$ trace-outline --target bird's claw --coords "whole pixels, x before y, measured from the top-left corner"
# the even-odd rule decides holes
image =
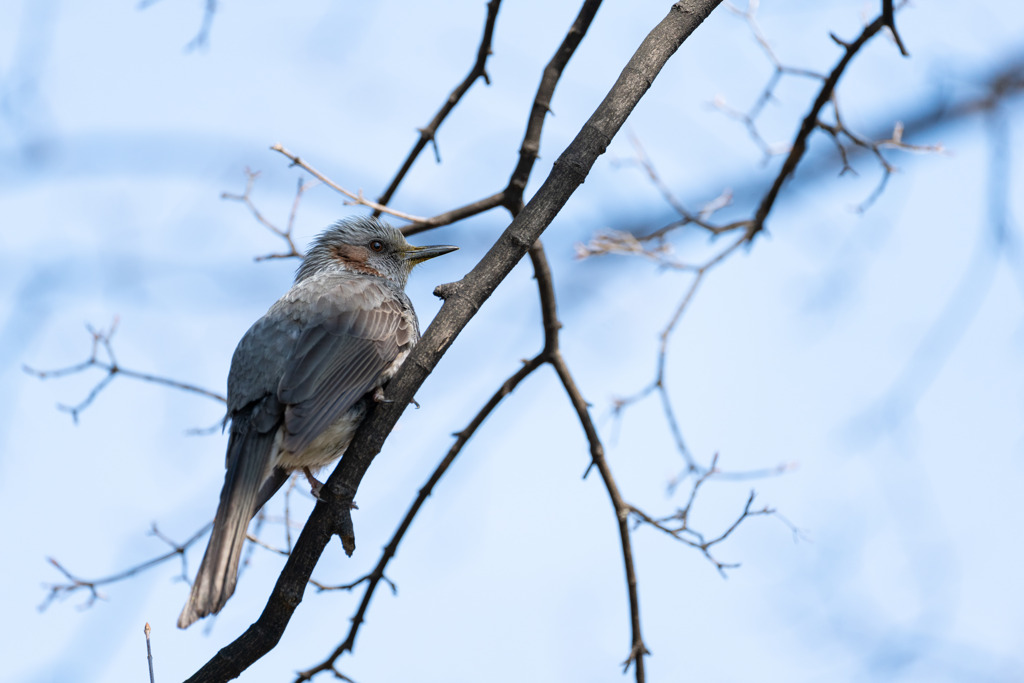
[[[372,400],[376,403],[380,403],[389,404],[395,402],[391,399],[386,398],[382,387],[378,387],[372,394]],[[420,404],[414,399],[410,399],[410,403],[418,409],[420,408]]]
[[[308,467],[303,467],[303,473],[310,485],[311,491],[311,495],[318,500],[322,500],[320,493],[324,485],[320,481],[316,479]]]
[[[321,492],[323,488],[324,484],[315,478],[311,471],[308,467],[304,467],[302,471],[310,485],[310,491],[312,496],[319,501],[320,500],[324,500],[321,496]],[[353,510],[360,509],[353,499],[349,504],[350,509]]]

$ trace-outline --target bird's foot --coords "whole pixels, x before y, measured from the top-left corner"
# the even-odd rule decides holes
[[[386,404],[395,402],[392,400],[385,397],[383,387],[379,387],[372,393],[372,400],[376,403],[382,403]],[[410,403],[418,409],[421,407],[415,399],[411,399]]]
[[[318,500],[323,500],[320,494],[323,488],[324,484],[315,478],[311,471],[308,467],[303,467],[302,470],[310,485],[311,491],[311,495]],[[350,503],[350,509],[354,510],[358,509],[358,506],[353,499]]]
[[[320,493],[323,487],[323,484],[315,478],[311,471],[308,467],[303,467],[302,470],[310,485],[312,496],[318,500],[321,500]]]

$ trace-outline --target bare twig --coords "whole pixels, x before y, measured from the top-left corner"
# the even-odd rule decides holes
[[[853,58],[884,25],[884,17],[879,16],[864,28],[860,34],[854,41],[847,43],[832,35],[835,42],[843,48],[844,54],[825,79],[810,110],[803,120],[799,129],[794,138],[789,152],[773,183],[761,201],[748,228],[748,240],[753,241],[754,237],[764,228],[764,224],[777,199],[783,183],[794,171],[807,150],[807,143],[811,134],[818,125],[821,111],[831,100],[836,87],[845,70]]]
[[[773,156],[789,151],[789,145],[770,144],[761,134],[757,124],[758,119],[768,103],[773,101],[776,88],[784,76],[788,75],[824,81],[824,75],[811,70],[786,65],[778,58],[758,22],[756,17],[759,6],[759,0],[749,0],[746,10],[742,10],[730,4],[726,5],[728,9],[744,19],[762,52],[772,65],[773,71],[755,102],[745,111],[731,107],[721,95],[715,97],[711,105],[731,118],[743,124],[751,138],[761,149],[765,162]]]
[[[354,193],[342,187],[297,156],[286,149],[279,143],[271,146],[270,150],[278,152],[286,157],[291,161],[291,165],[302,168],[323,183],[350,199],[351,204],[367,206],[375,211],[384,213],[414,223],[425,222],[427,219],[392,209],[364,197],[361,191]]]
[[[414,163],[428,143],[433,145],[437,162],[441,163],[437,144],[436,135],[441,125],[450,113],[477,80],[482,78],[489,86],[490,80],[486,70],[486,59],[492,54],[491,47],[493,35],[501,0],[491,0],[487,4],[487,12],[484,29],[477,51],[476,59],[468,75],[449,95],[431,121],[425,126],[418,129],[419,138],[385,191],[376,202],[383,206],[388,204]],[[379,215],[380,211],[375,209],[374,215]]]
[[[302,258],[303,254],[298,248],[293,239],[294,224],[300,202],[304,193],[316,185],[318,181],[303,182],[302,178],[298,180],[296,193],[291,208],[287,224],[283,229],[278,227],[263,216],[251,198],[251,191],[260,174],[245,168],[247,180],[243,194],[236,194],[225,192],[221,194],[221,198],[242,202],[249,209],[253,216],[259,223],[284,240],[288,248],[286,252],[254,257],[256,261],[287,258]]]
[[[146,640],[147,657],[150,683],[155,683],[154,667],[153,660],[150,635],[151,635],[151,629],[150,625],[147,621],[144,628],[144,632]]]
[[[853,56],[859,52],[869,39],[884,28],[889,28],[904,55],[905,51],[895,29],[892,0],[883,0],[882,14],[866,27],[857,39],[848,43],[831,34],[832,39],[846,51],[839,62],[828,75],[785,65],[778,59],[756,20],[758,0],[749,0],[746,11],[731,7],[732,11],[744,17],[755,39],[773,66],[774,71],[753,106],[746,113],[727,106],[722,98],[716,98],[714,105],[729,116],[742,122],[767,159],[784,151],[789,153],[772,186],[764,196],[749,226],[749,239],[753,240],[754,236],[764,228],[764,223],[785,180],[792,174],[807,148],[807,140],[815,128],[820,128],[829,134],[836,144],[842,161],[841,175],[852,170],[846,148],[840,141],[841,134],[855,145],[872,152],[880,162],[883,172],[879,184],[866,200],[857,207],[858,212],[866,210],[883,192],[894,169],[880,152],[882,147],[895,147],[917,151],[939,151],[938,147],[916,147],[903,144],[899,137],[901,130],[898,123],[892,139],[876,142],[871,142],[852,133],[842,125],[835,101],[835,87]],[[781,78],[786,75],[806,77],[822,81],[822,85],[810,112],[804,119],[793,141],[783,147],[767,143],[758,129],[757,119],[767,103],[773,99],[775,90]],[[831,101],[836,119],[835,124],[826,124],[820,120],[820,112]]]
[[[26,365],[22,366],[24,371],[41,379],[52,379],[80,373],[94,367],[107,372],[104,376],[81,402],[75,405],[57,404],[60,410],[70,413],[76,424],[80,413],[90,405],[104,388],[117,376],[123,376],[202,395],[226,403],[226,398],[215,392],[190,384],[160,376],[124,368],[118,364],[112,348],[111,339],[117,328],[119,319],[115,318],[107,330],[99,330],[89,325],[85,326],[92,338],[92,346],[89,358],[82,362],[68,367],[51,370],[38,370]],[[101,351],[106,355],[106,361],[99,358]]]
[[[754,491],[750,492],[742,512],[724,531],[714,538],[708,539],[701,533],[690,528],[686,517],[698,487],[709,476],[714,473],[713,468],[696,480],[687,507],[666,518],[656,519],[634,506],[629,506],[630,513],[641,523],[648,525],[671,536],[684,544],[701,551],[704,556],[716,569],[723,578],[728,578],[727,570],[738,568],[740,563],[727,563],[717,559],[712,553],[712,549],[730,536],[746,519],[757,516],[775,515],[777,511],[767,506],[753,510],[753,505],[756,495]]]
[[[524,191],[540,149],[540,140],[546,116],[551,110],[551,99],[565,68],[588,29],[600,5],[601,0],[585,0],[561,44],[543,71],[542,78],[532,103],[523,140],[520,147],[518,162],[507,185],[503,190],[485,198],[432,218],[418,221],[402,230],[408,235],[450,224],[498,206],[503,206],[515,216],[522,208]]]
[[[904,128],[902,122],[896,122],[890,137],[883,140],[872,141],[855,133],[842,121],[836,95],[832,94],[831,105],[835,121],[832,125],[819,120],[818,127],[829,135],[835,143],[842,162],[841,176],[848,172],[856,173],[849,161],[849,153],[842,141],[843,137],[855,146],[870,152],[878,161],[883,170],[879,183],[869,196],[854,209],[859,213],[863,213],[882,195],[892,174],[898,170],[884,156],[883,149],[894,148],[909,152],[930,153],[940,153],[944,151],[943,145],[912,145],[903,141]]]
[[[409,236],[435,228],[454,223],[503,205],[505,200],[505,192],[503,191],[427,219],[422,219],[401,229],[404,234]]]
[[[724,531],[710,539],[690,526],[691,515],[699,493],[704,485],[713,478],[721,480],[723,472],[718,468],[719,456],[716,452],[712,458],[710,466],[694,478],[685,504],[673,514],[665,517],[655,518],[633,505],[628,506],[629,512],[636,520],[637,525],[646,524],[670,535],[677,540],[700,551],[703,555],[716,569],[723,578],[727,577],[727,570],[739,567],[739,563],[726,563],[719,560],[712,553],[712,548],[726,540],[747,518],[765,515],[777,515],[777,511],[766,506],[756,510],[752,508],[755,494],[752,490],[742,511]],[[791,529],[799,539],[800,531],[779,515],[781,521]]]
[[[855,41],[848,44],[832,36],[844,49],[844,55],[827,76],[818,76],[812,72],[784,67],[774,54],[754,18],[758,2],[752,0],[743,15],[751,27],[756,39],[775,68],[775,74],[753,108],[743,116],[751,129],[756,130],[755,119],[772,93],[778,78],[787,73],[821,78],[822,83],[811,110],[805,117],[791,145],[789,154],[751,219],[719,227],[702,225],[714,235],[743,227],[745,233],[698,266],[675,260],[662,239],[670,230],[689,223],[697,223],[693,215],[670,191],[640,147],[637,148],[641,163],[655,187],[680,216],[679,220],[645,238],[638,238],[625,233],[601,233],[588,245],[577,250],[580,257],[608,253],[634,253],[653,259],[662,265],[693,273],[693,278],[660,336],[655,376],[652,382],[631,396],[616,399],[613,408],[615,414],[656,392],[660,397],[663,411],[674,441],[687,466],[686,474],[701,476],[708,471],[700,466],[686,444],[668,393],[665,376],[669,340],[708,272],[727,258],[745,243],[751,243],[757,233],[761,231],[785,180],[792,174],[807,148],[807,139],[816,128],[821,128],[832,136],[840,150],[844,172],[850,169],[845,149],[839,138],[843,136],[855,145],[872,151],[883,166],[884,173],[881,184],[862,207],[873,201],[884,187],[893,169],[881,152],[882,147],[900,147],[915,151],[937,151],[942,148],[906,145],[902,140],[902,128],[897,125],[890,140],[871,142],[854,134],[844,127],[835,100],[835,88],[851,60],[884,25],[884,17],[880,16],[865,28]],[[821,111],[831,102],[836,122],[830,126],[820,120]],[[786,471],[790,465],[780,465],[764,472],[774,473]],[[748,477],[753,473],[735,473],[737,477]]]
[[[520,149],[518,162],[512,173],[505,191],[504,204],[513,215],[517,215],[523,205],[523,194],[540,150],[540,139],[545,119],[551,111],[551,101],[556,87],[569,61],[588,30],[595,15],[601,4],[601,0],[585,0],[573,23],[566,34],[561,44],[543,70],[541,81],[532,103],[525,134]]]
[[[182,579],[187,581],[187,568],[185,564],[185,550],[212,528],[212,522],[206,525],[182,543],[178,544],[162,534],[154,524],[150,533],[171,546],[170,551],[122,571],[102,578],[90,580],[81,578],[73,574],[53,558],[48,558],[49,563],[65,576],[68,582],[44,585],[50,591],[44,602],[39,605],[38,609],[43,612],[56,598],[63,598],[80,590],[88,590],[89,598],[80,608],[90,607],[99,599],[106,599],[98,587],[117,582],[161,564],[174,557],[180,557],[182,561]]]
[[[739,227],[735,224],[716,226],[707,221],[715,212],[728,206],[732,200],[729,191],[724,191],[715,199],[705,204],[698,213],[693,213],[688,209],[663,180],[658,172],[640,140],[636,135],[631,133],[629,137],[637,162],[668,205],[680,215],[681,220],[672,225],[678,227],[689,224],[695,224],[714,235],[722,234]],[[662,238],[667,231],[663,230],[638,239],[645,241]]]
[[[901,54],[905,57],[910,57],[904,45],[896,28],[894,14],[894,4],[893,0],[882,0],[882,16],[886,27],[890,30],[892,37],[899,49]]]

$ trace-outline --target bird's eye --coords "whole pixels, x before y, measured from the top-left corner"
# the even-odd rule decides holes
[[[375,252],[380,252],[384,250],[384,245],[382,241],[378,240],[372,240],[369,245],[371,249]]]

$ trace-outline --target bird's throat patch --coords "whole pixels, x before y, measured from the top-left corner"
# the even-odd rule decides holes
[[[362,246],[342,244],[330,247],[330,254],[333,259],[343,264],[348,271],[362,273],[382,277],[382,273],[369,265],[368,260],[370,253],[368,249]]]

